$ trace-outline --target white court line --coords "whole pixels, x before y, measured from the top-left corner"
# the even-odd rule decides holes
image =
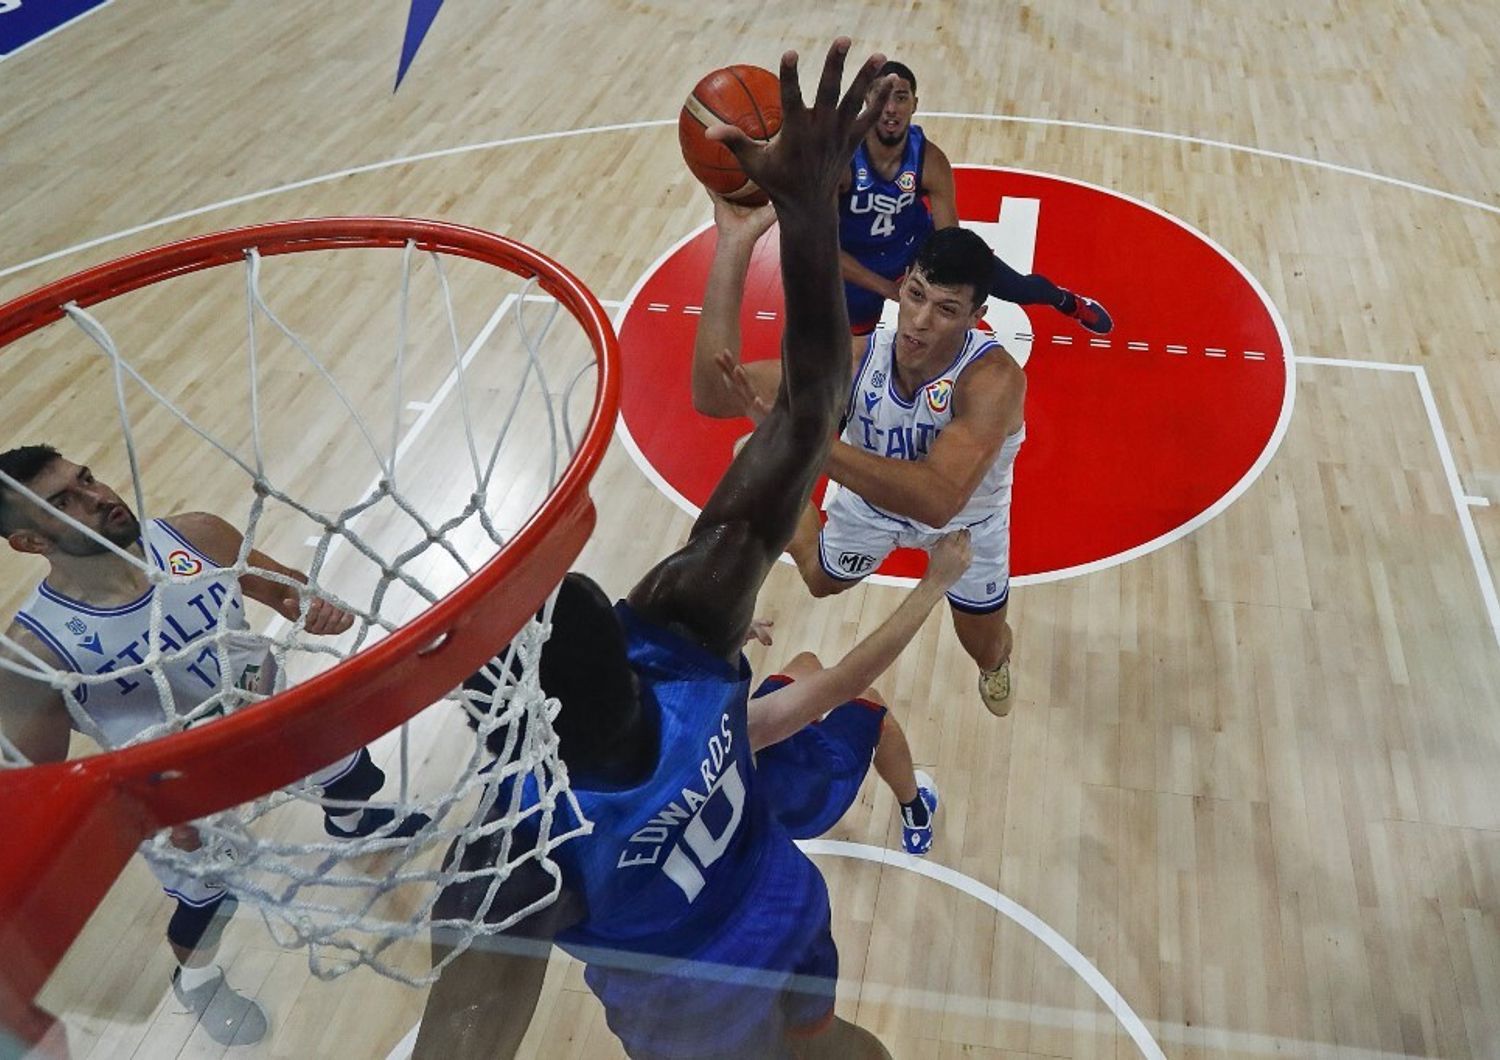
[[[11,59],[35,45],[48,39],[87,17],[113,4],[116,0],[104,0],[97,5],[81,12],[72,18],[48,31],[42,35],[31,40],[4,55],[0,55],[0,62]]]
[[[994,889],[944,865],[872,845],[831,840],[813,839],[800,841],[798,845],[807,853],[841,856],[897,867],[945,884],[988,905],[1034,936],[1077,974],[1115,1016],[1142,1054],[1150,1060],[1165,1060],[1165,1056],[1142,1021],[1116,989],[1090,961],[1058,932],[1028,909]]]
[[[1163,1051],[1145,1024],[1102,973],[1067,940],[1028,909],[994,889],[944,865],[872,845],[832,840],[800,840],[797,845],[810,855],[844,857],[902,869],[946,885],[996,910],[1042,943],[1084,980],[1132,1039],[1142,1055],[1153,1060],[1166,1060]],[[870,1000],[901,1005],[911,1011],[958,1013],[992,1021],[1000,1020],[1065,1029],[1085,1028],[1096,1016],[1095,1012],[914,989],[890,987],[875,983],[843,983],[837,992],[844,997],[870,995]],[[1159,1036],[1173,1045],[1209,1051],[1227,1050],[1240,1055],[1300,1056],[1331,1048],[1344,1060],[1418,1060],[1410,1055],[1235,1030],[1152,1020]],[[421,1025],[420,1019],[389,1052],[386,1060],[409,1060]]]
[[[57,250],[0,270],[0,278],[84,250],[187,219],[287,192],[393,167],[503,147],[605,133],[676,125],[676,117],[554,131],[501,138],[406,155],[338,170],[185,210]],[[1133,127],[1058,119],[958,112],[927,112],[926,117],[970,119],[981,121],[1077,128],[1201,145],[1318,168],[1366,179],[1472,207],[1494,214],[1500,214],[1500,206],[1396,178],[1311,158],[1213,139]]]
[[[1211,147],[1299,164],[1361,178],[1436,197],[1500,215],[1500,206],[1405,180],[1318,159],[1214,139],[1142,128],[1071,120],[960,112],[923,111],[923,119],[947,118],[1073,128],[1114,133]]]
[[[1468,505],[1474,507],[1489,507],[1491,503],[1488,498],[1477,496],[1469,495],[1464,497],[1464,502]]]
[[[1463,536],[1470,555],[1493,634],[1500,646],[1500,597],[1480,543],[1467,496],[1461,485],[1453,456],[1424,366],[1332,358],[1296,357],[1298,364],[1351,368],[1409,374],[1415,378],[1435,441]]]
[[[798,840],[797,844],[805,853],[856,859],[902,869],[944,884],[978,900],[1001,913],[1036,938],[1081,977],[1122,1025],[1147,1060],[1167,1060],[1140,1018],[1097,968],[1058,932],[1026,908],[992,888],[946,866],[868,844],[819,839]],[[880,1001],[918,1001],[919,1005],[936,1011],[939,1004],[949,1009],[950,995],[927,991],[883,990],[876,984],[860,984],[838,991],[842,995],[856,994],[868,986],[880,992]],[[1078,1027],[1080,1017],[1087,1019],[1093,1014],[1028,1005],[1013,1005],[1013,1017],[1029,1021],[1033,1015],[1042,1015],[1040,1022],[1063,1027]],[[420,1025],[420,1019],[389,1053],[386,1060],[409,1060]],[[996,1005],[988,999],[978,999],[974,1014],[995,1019]]]

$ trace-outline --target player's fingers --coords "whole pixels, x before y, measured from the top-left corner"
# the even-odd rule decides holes
[[[805,109],[798,69],[798,53],[794,50],[788,50],[781,56],[779,79],[783,117],[783,121],[792,114],[799,113]]]
[[[845,61],[851,43],[848,37],[840,37],[835,39],[828,51],[820,78],[815,99],[815,105],[820,108],[834,108],[838,106],[840,89]]]
[[[878,119],[895,86],[897,77],[894,73],[879,80],[865,97],[860,97],[859,102],[863,107],[849,123],[849,137],[856,144],[868,131]]]
[[[764,150],[764,144],[752,139],[741,129],[736,126],[724,124],[715,124],[707,128],[704,135],[709,140],[721,143],[733,153],[748,173],[754,168],[761,152]]]
[[[875,100],[869,98],[876,84],[878,70],[885,64],[885,56],[881,53],[875,53],[869,57],[857,72],[839,105],[841,119],[846,122],[854,121],[866,106],[875,107]],[[878,106],[884,107],[883,99]],[[878,107],[873,111],[878,114]]]

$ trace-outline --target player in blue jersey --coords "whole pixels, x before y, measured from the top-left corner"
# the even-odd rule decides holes
[[[858,337],[869,333],[879,323],[885,300],[899,301],[899,285],[929,231],[958,225],[954,177],[948,157],[911,121],[918,101],[915,76],[905,64],[888,61],[881,73],[898,77],[896,89],[889,96],[878,119],[856,151],[840,190],[841,261],[852,332]],[[1041,274],[1022,275],[995,255],[987,293],[1021,305],[1047,305],[1075,319],[1088,331],[1104,335],[1114,327],[1110,316],[1097,301],[1064,289]]]
[[[901,808],[903,846],[907,853],[924,856],[931,847],[938,796],[936,785],[928,775],[915,769],[904,733],[879,692],[870,686],[912,639],[931,610],[970,565],[972,554],[968,531],[958,531],[941,538],[932,548],[927,572],[897,608],[873,633],[832,666],[824,668],[813,653],[795,655],[780,672],[762,681],[749,705],[749,740],[756,757],[757,775],[779,821],[794,839],[811,838],[826,833],[850,808],[871,765],[894,793]],[[770,644],[769,634],[759,627],[754,632],[763,643]]]
[[[551,849],[556,876],[524,856],[490,900],[488,882],[459,878],[440,896],[433,919],[504,921],[532,909],[504,935],[458,954],[432,988],[415,1055],[449,1060],[513,1055],[531,1019],[545,970],[541,954],[555,941],[587,962],[586,981],[603,1003],[610,1028],[633,1057],[887,1056],[875,1037],[832,1015],[837,966],[825,884],[776,819],[753,767],[747,727],[748,669],[741,650],[763,580],[790,538],[826,455],[849,384],[848,329],[838,270],[836,191],[849,156],[878,111],[884,88],[863,105],[884,57],[872,56],[839,99],[847,38],[830,48],[811,108],[803,103],[794,52],[781,59],[783,124],[777,138],[763,145],[724,125],[707,134],[727,144],[774,204],[782,223],[781,266],[786,298],[784,381],[769,410],[703,508],[686,544],[652,569],[617,607],[591,580],[571,573],[560,586],[539,668],[541,686],[560,703],[554,724],[573,793],[593,832]],[[487,866],[539,839],[525,817],[511,836],[478,837],[464,849],[460,868]],[[447,958],[452,939],[434,930],[434,959]],[[536,798],[529,779],[522,798]]]
[[[811,593],[819,597],[846,591],[874,571],[895,547],[928,548],[945,533],[967,527],[974,537],[974,563],[948,595],[955,634],[978,667],[977,688],[984,707],[999,717],[1011,708],[1010,661],[1014,637],[1008,621],[1010,504],[1016,458],[1024,441],[1025,372],[992,336],[979,330],[993,257],[983,239],[968,229],[953,226],[929,234],[903,283],[896,329],[872,332],[853,353],[853,382],[845,398],[839,439],[831,448],[825,472],[840,488],[830,502],[825,526],[810,504],[788,549]],[[765,208],[748,209],[715,198],[716,243],[695,338],[691,375],[694,409],[712,418],[759,417],[781,385],[781,364],[772,358],[740,364],[740,309],[754,244],[775,220]]]
[[[168,709],[192,723],[271,690],[275,662],[261,640],[235,634],[245,628],[244,596],[262,603],[316,635],[337,635],[352,626],[352,616],[319,596],[309,595],[302,615],[304,574],[251,549],[248,565],[287,580],[223,570],[237,562],[243,536],[222,518],[192,511],[142,524],[113,489],[51,447],[34,444],[0,454],[0,530],[13,550],[46,559],[50,573],[22,605],[9,628],[0,658],[26,671],[47,665],[84,678],[66,700],[51,684],[0,666],[0,732],[8,765],[63,761],[75,727],[109,750],[163,730]],[[177,997],[220,1044],[250,1045],[264,1037],[268,1021],[258,1005],[229,986],[215,959],[220,934],[237,903],[226,889],[168,867],[147,853],[148,864],[176,905],[166,935],[178,963],[171,980]],[[309,778],[329,800],[362,803],[381,788],[385,776],[363,749]],[[336,837],[413,834],[427,819],[419,813],[396,823],[394,810],[359,807],[325,813],[325,830]],[[200,841],[192,825],[174,827],[171,841],[183,849],[196,849]],[[179,576],[153,585],[147,566]],[[160,608],[159,627],[152,633],[152,609]],[[159,662],[148,663],[154,636]],[[123,559],[108,544],[134,557]],[[172,702],[163,703],[163,684]]]

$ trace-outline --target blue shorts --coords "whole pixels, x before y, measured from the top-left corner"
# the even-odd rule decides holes
[[[795,839],[813,838],[829,831],[853,804],[871,764],[881,734],[886,708],[869,700],[855,699],[838,706],[820,721],[804,727],[789,738],[756,753],[757,777],[777,818]],[[764,680],[751,698],[757,698],[786,685],[794,679],[777,674]]]
[[[685,958],[653,958],[643,955],[581,951],[559,938],[566,949],[586,962],[584,979],[605,1007],[607,1024],[634,1060],[672,1060],[784,1056],[786,1036],[818,1033],[832,1020],[838,964],[827,891],[819,871],[773,820],[775,839],[767,845],[745,899],[717,929],[715,937]]]

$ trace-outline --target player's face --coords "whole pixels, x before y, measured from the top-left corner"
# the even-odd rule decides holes
[[[974,292],[969,285],[954,287],[931,283],[920,270],[913,269],[903,282],[900,293],[895,350],[898,367],[924,377],[945,367],[961,346],[968,330],[978,324],[982,315],[982,306],[974,305]]]
[[[896,86],[888,98],[886,104],[872,129],[880,143],[888,147],[894,147],[903,143],[916,107],[917,99],[909,83],[897,76]]]
[[[35,530],[52,542],[58,551],[68,555],[85,556],[95,555],[108,551],[103,545],[53,513],[65,514],[116,546],[125,547],[134,543],[139,537],[140,527],[137,517],[112,488],[96,479],[88,468],[59,457],[50,463],[27,486],[46,502],[47,508],[33,512],[31,521]]]

